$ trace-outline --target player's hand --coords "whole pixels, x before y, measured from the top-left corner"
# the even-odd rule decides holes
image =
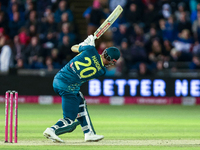
[[[95,39],[93,35],[89,35],[84,41],[79,44],[80,45],[84,46],[88,45],[95,46],[95,41],[94,43]]]
[[[95,46],[95,41],[94,43],[95,39],[93,35],[89,35],[84,41],[85,44],[88,45]]]
[[[83,46],[87,45],[83,42],[79,43],[79,45]]]

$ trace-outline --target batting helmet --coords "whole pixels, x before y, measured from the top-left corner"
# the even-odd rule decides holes
[[[104,52],[105,59],[106,58],[108,61],[112,61],[116,62],[119,58],[120,57],[120,53],[119,49],[118,49],[115,47],[109,47],[111,48],[107,48]]]

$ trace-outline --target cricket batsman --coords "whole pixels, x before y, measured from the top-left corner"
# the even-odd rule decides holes
[[[93,127],[87,108],[86,102],[80,90],[80,86],[85,82],[89,80],[103,76],[106,72],[106,67],[111,65],[115,65],[116,61],[120,58],[120,53],[118,49],[114,47],[106,48],[100,56],[95,47],[95,39],[93,35],[89,35],[82,43],[72,46],[71,49],[73,52],[80,53],[71,60],[55,75],[53,82],[53,86],[54,90],[57,94],[61,96],[62,100],[63,119],[58,120],[58,122],[54,125],[44,131],[43,134],[46,138],[50,139],[54,142],[58,142],[60,143],[65,142],[57,136],[66,133],[71,132],[80,124],[84,133],[85,141],[88,142],[93,142],[98,141],[103,139],[105,137],[102,135],[97,135]],[[74,120],[77,119],[77,121]]]

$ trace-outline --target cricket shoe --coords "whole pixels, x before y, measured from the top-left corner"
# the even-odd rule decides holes
[[[55,143],[64,143],[64,141],[58,137],[55,133],[55,131],[51,128],[47,128],[43,133],[43,134],[46,138],[50,139]]]
[[[103,139],[105,137],[102,135],[97,135],[95,134],[91,131],[87,133],[85,133],[85,142],[97,142]]]

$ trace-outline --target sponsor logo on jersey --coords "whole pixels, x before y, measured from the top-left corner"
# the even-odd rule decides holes
[[[73,65],[73,61],[70,65],[71,69]]]
[[[77,76],[81,79],[80,75],[75,71],[73,64],[73,61],[70,65],[70,67],[73,71],[73,72],[77,74]]]

